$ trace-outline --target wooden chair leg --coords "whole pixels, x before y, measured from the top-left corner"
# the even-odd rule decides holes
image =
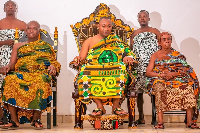
[[[155,100],[155,95],[151,95],[152,109],[152,120],[151,124],[154,125],[156,125],[156,113]]]
[[[55,91],[53,91],[53,126],[57,126],[57,92]]]
[[[84,108],[82,103],[79,99],[75,99],[75,124],[74,129],[82,129],[83,127],[83,120],[81,120],[81,116]]]
[[[51,129],[51,104],[50,102],[47,106],[47,129]]]
[[[129,123],[128,127],[131,128],[137,128],[137,123],[135,121],[135,98],[127,98],[127,102],[129,115]]]
[[[8,119],[5,112],[4,111],[3,109],[3,120],[4,124],[7,123],[8,123]]]

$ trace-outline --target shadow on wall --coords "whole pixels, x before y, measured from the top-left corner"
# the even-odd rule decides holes
[[[116,19],[121,19],[124,23],[129,25],[131,28],[137,29],[139,28],[135,26],[131,21],[127,21],[120,13],[119,9],[114,5],[109,5],[109,6],[111,13],[115,15]]]
[[[58,115],[74,114],[74,102],[72,98],[71,97],[71,93],[74,89],[73,85],[74,75],[71,71],[67,69],[67,49],[67,31],[64,31],[63,42],[63,46],[58,39],[58,54],[57,52],[58,59],[57,59],[61,64],[61,69],[60,73],[58,77],[57,87],[57,99]],[[43,29],[47,31],[53,40],[54,36],[54,31],[50,32],[50,28],[49,27],[45,25],[41,25],[41,29]],[[73,109],[71,109],[66,105],[70,105],[73,104]],[[59,35],[59,28],[58,30],[58,37]],[[62,88],[62,86],[65,86],[65,88]],[[60,77],[64,77],[65,78],[60,78]],[[65,101],[64,103],[63,105],[63,101]]]
[[[135,26],[131,21],[127,21],[120,13],[119,9],[114,5],[109,5],[110,11],[111,13],[115,15],[116,19],[121,19],[124,23],[128,25],[132,28],[134,28],[134,30],[138,29],[139,28]],[[129,41],[130,43],[130,40]]]
[[[180,50],[183,55],[185,55],[186,58],[188,63],[193,67],[197,75],[198,79],[200,78],[200,70],[199,72],[200,64],[200,45],[198,41],[195,39],[190,37],[185,39],[181,42],[180,46]]]
[[[67,31],[64,31],[63,41],[63,45],[60,45],[59,48],[58,52],[59,51],[58,55],[59,59],[57,59],[61,62],[65,62],[62,65],[60,75],[60,77],[65,77],[63,78],[59,78],[58,84],[64,84],[65,88],[61,88],[61,89],[58,93],[58,105],[59,113],[63,114],[68,115],[74,114],[74,109],[75,109],[74,102],[72,98],[71,94],[74,89],[73,82],[74,78],[74,74],[69,70],[67,68],[68,64],[67,63],[67,52],[66,52],[68,47],[67,42]],[[73,105],[71,108],[70,105],[73,104]],[[73,109],[71,109],[72,107]]]
[[[151,26],[152,27],[157,29],[161,32],[169,32],[172,36],[172,46],[175,50],[179,51],[179,48],[175,40],[175,38],[173,34],[169,31],[168,31],[161,29],[162,19],[161,14],[157,12],[151,12],[149,16],[150,16],[150,22],[149,23]]]

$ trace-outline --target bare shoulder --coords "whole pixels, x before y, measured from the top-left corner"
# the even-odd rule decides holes
[[[156,52],[151,55],[151,60],[156,60],[159,54],[159,51]]]
[[[0,29],[1,31],[3,24],[4,26],[5,21],[5,18],[4,18],[0,20]]]
[[[90,37],[84,41],[82,45],[82,48],[80,49],[89,49],[91,41],[92,41],[92,37]]]
[[[160,36],[160,31],[156,28],[152,28],[152,33],[157,34],[155,35]]]
[[[138,30],[133,31],[132,38],[134,38],[137,34],[141,33],[141,29],[136,29]]]
[[[7,19],[4,18],[0,20],[1,23],[5,21]]]
[[[89,38],[85,40],[83,44],[88,44],[92,41],[93,37],[89,37]]]
[[[17,24],[21,26],[21,30],[24,30],[22,31],[26,30],[26,23],[25,22],[18,19],[17,20]]]
[[[16,20],[17,22],[22,24],[26,24],[24,21],[17,19]]]

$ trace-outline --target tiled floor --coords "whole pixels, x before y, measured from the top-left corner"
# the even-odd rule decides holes
[[[0,129],[0,133],[39,133],[49,133],[53,132],[62,133],[105,133],[127,133],[200,133],[200,129],[186,129],[184,123],[165,123],[165,129],[154,129],[150,124],[140,125],[135,129],[128,129],[127,127],[127,123],[126,123],[118,129],[116,130],[96,130],[87,122],[85,122],[84,125],[84,129],[77,130],[73,129],[73,124],[71,123],[66,123],[58,124],[58,126],[56,127],[52,127],[52,129],[35,130],[35,129],[28,124],[20,125],[20,127],[18,129],[14,130],[10,130]],[[46,127],[46,123],[44,126]]]

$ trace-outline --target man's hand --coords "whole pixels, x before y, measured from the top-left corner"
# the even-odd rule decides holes
[[[81,61],[81,57],[80,56],[76,56],[73,61],[74,61],[74,65],[77,66],[78,66]]]
[[[55,77],[56,73],[56,70],[54,66],[52,65],[51,64],[48,68],[49,73],[50,75],[54,75]]]
[[[4,45],[13,46],[14,44],[14,40],[5,40],[4,43]]]
[[[129,65],[133,65],[133,61],[134,62],[136,61],[131,57],[124,57],[123,60],[123,62]]]
[[[10,65],[7,65],[1,68],[0,69],[0,74],[6,75],[6,72],[7,74],[10,70]]]
[[[165,72],[161,74],[160,77],[165,78],[163,79],[169,80],[177,76],[179,74],[176,72]]]

